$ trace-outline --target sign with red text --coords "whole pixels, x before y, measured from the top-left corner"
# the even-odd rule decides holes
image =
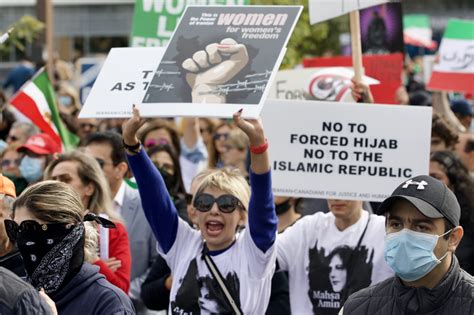
[[[298,197],[382,201],[403,181],[413,176],[428,174],[431,128],[431,108],[423,107],[323,102],[280,100],[268,99],[262,113],[262,117],[269,146],[271,162],[273,191],[275,195]]]
[[[371,91],[374,97],[376,103],[389,104],[395,104],[395,97],[396,91],[402,84],[403,58],[403,54],[399,53],[383,55],[363,55],[363,63],[366,75],[380,81],[380,84],[371,86]],[[304,59],[303,62],[304,67],[348,67],[352,67],[352,58],[349,56],[337,56],[335,57],[323,57]]]
[[[352,68],[331,67],[329,68],[312,68],[278,71],[270,90],[268,97],[271,98],[301,100],[309,100],[347,102],[355,102],[351,93],[353,84],[351,80],[354,76],[354,72]],[[367,76],[363,76],[363,83],[370,85],[375,85],[381,82]]]
[[[152,80],[142,100],[142,108],[152,109],[162,116],[232,117],[233,113],[243,108],[245,117],[258,117],[272,80],[279,67],[286,49],[286,45],[302,9],[302,6],[188,6],[181,19],[161,61],[155,70]]]
[[[188,4],[215,5],[248,5],[250,0],[175,0],[171,1],[167,0],[136,0],[135,4],[132,30],[130,46],[139,47],[166,46],[174,31],[184,10]]]

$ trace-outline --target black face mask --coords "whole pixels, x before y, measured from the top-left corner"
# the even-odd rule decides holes
[[[84,260],[84,240],[85,236],[83,223],[76,225],[56,224],[40,224],[35,221],[25,221],[20,224],[20,229],[16,236],[16,241],[23,260],[27,274],[27,280],[37,289],[44,288],[47,294],[52,294],[59,290],[63,285],[67,283],[79,272]]]
[[[155,165],[159,171],[163,179],[168,190],[172,195],[175,194],[176,187],[178,180],[179,179],[175,176],[170,174],[170,173]]]
[[[276,203],[275,206],[275,210],[277,215],[280,215],[285,213],[291,208],[290,199],[289,199],[278,205]]]

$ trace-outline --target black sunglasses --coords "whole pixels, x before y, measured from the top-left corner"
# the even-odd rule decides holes
[[[16,241],[19,233],[22,232],[30,232],[45,231],[53,229],[54,230],[61,229],[65,229],[63,228],[69,229],[73,227],[74,225],[66,223],[55,223],[41,224],[36,221],[32,220],[25,220],[19,225],[14,221],[9,219],[5,219],[4,222],[6,231],[8,236],[12,241]]]
[[[220,196],[216,198],[209,194],[204,193],[198,195],[195,197],[193,206],[200,212],[205,212],[210,211],[214,203],[216,203],[220,211],[224,213],[230,213],[234,211],[238,206],[245,211],[245,208],[239,199],[234,196],[229,194],[225,194]]]

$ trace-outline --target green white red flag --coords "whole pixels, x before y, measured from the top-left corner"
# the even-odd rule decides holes
[[[427,88],[431,90],[437,90],[452,91],[470,93],[474,92],[474,22],[466,20],[451,19],[448,23],[445,33],[440,46],[438,60],[433,69],[432,75],[428,84]]]
[[[430,23],[429,15],[405,15],[403,19],[404,29],[404,40],[405,44],[414,45],[412,46],[424,47],[433,50],[437,48],[437,43],[432,40],[432,31]]]
[[[36,73],[34,77],[23,86],[10,100],[10,104],[14,106],[21,114],[27,118],[43,132],[51,136],[65,151],[73,148],[79,143],[79,138],[68,130],[62,121],[56,103],[56,96],[52,85],[44,68],[42,68]]]

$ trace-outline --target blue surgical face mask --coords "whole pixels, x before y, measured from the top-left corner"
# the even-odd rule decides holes
[[[439,259],[435,255],[433,251],[439,238],[449,233],[451,230],[441,235],[435,235],[412,231],[408,229],[404,229],[401,231],[385,235],[384,257],[386,262],[402,280],[410,282],[417,280],[428,274],[432,270],[447,256],[448,252]]]
[[[42,177],[43,173],[42,164],[42,158],[35,158],[27,156],[24,156],[21,161],[19,166],[19,170],[22,176],[23,177],[30,183],[34,182],[38,180]]]

